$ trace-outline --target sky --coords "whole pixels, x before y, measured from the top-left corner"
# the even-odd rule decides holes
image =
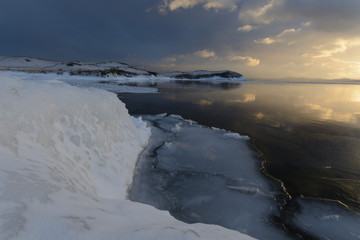
[[[37,57],[50,60],[69,61],[120,61],[159,72],[179,70],[189,71],[198,69],[217,70],[230,70],[238,72],[249,78],[269,78],[294,77],[325,78],[331,79],[346,78],[360,79],[360,0],[100,0],[0,0],[0,55]]]

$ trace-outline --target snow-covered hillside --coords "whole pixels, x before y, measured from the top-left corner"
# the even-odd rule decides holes
[[[231,79],[246,80],[241,74],[231,71],[226,70],[222,71],[215,71],[197,70],[199,71],[187,72],[172,72],[161,74],[162,76],[167,77],[179,79],[191,79],[195,80],[204,79]]]
[[[106,77],[145,77],[149,78],[153,81],[155,79],[160,81],[177,80],[228,80],[235,81],[233,80],[241,81],[246,80],[241,74],[227,70],[221,71],[205,71],[205,70],[189,72],[172,72],[159,74],[155,72],[139,69],[131,66],[125,63],[113,62],[60,62],[50,61],[27,57],[14,57],[0,56],[0,70],[5,71],[20,71],[34,73],[53,73],[60,74],[67,73],[71,75],[93,76]]]
[[[72,75],[83,75],[104,76],[102,77],[111,76],[125,76],[130,77],[140,75],[156,75],[156,73],[138,69],[124,63],[112,62],[65,62],[67,63],[51,61],[43,60],[35,58],[23,57],[12,57],[0,56],[0,70],[23,71],[29,72],[46,73],[56,73],[60,74],[64,73],[68,73]]]
[[[147,144],[151,132],[142,120],[130,117],[124,104],[113,94],[102,90],[78,88],[53,79],[22,78],[24,74],[0,72],[0,239],[22,239],[27,240],[50,239],[98,240],[143,239],[237,239],[253,239],[246,235],[214,225],[194,224],[187,224],[174,219],[167,212],[158,210],[150,206],[127,200],[127,191],[132,181],[133,173],[138,156]]]

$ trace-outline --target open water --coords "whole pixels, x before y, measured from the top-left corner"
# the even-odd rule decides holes
[[[157,114],[164,113],[181,115],[184,119],[192,119],[203,125],[219,128],[249,136],[251,139],[248,144],[258,153],[258,171],[267,177],[267,181],[275,182],[283,193],[282,199],[277,199],[280,213],[268,218],[271,225],[275,225],[292,238],[319,239],[356,239],[360,238],[360,170],[360,85],[352,84],[259,82],[248,82],[241,85],[224,85],[218,86],[194,83],[171,83],[158,86],[160,94],[122,94],[118,97],[125,103],[131,114]],[[171,213],[175,216],[189,222],[194,220],[186,217],[177,209]],[[198,218],[203,222],[212,222]]]

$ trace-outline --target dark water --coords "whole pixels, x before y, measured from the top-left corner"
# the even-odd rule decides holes
[[[225,86],[217,87],[204,85],[190,84],[183,85],[171,84],[157,86],[161,93],[157,94],[122,94],[118,97],[125,103],[131,114],[152,114],[165,113],[178,114],[187,119],[192,119],[202,124],[229,130],[250,136],[254,147],[260,152],[265,163],[265,169],[273,177],[281,180],[284,184],[288,193],[294,198],[301,196],[338,201],[356,211],[360,212],[360,85],[324,84],[260,83],[247,83],[240,86]]]

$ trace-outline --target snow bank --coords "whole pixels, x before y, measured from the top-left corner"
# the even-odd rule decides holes
[[[133,173],[138,156],[148,142],[150,131],[141,120],[130,117],[123,103],[118,100],[115,94],[95,89],[81,89],[58,81],[32,80],[23,80],[5,73],[0,74],[0,239],[165,239],[253,239],[245,235],[218,226],[198,224],[189,225],[173,219],[168,213],[149,206],[127,200],[127,190],[132,181]]]

